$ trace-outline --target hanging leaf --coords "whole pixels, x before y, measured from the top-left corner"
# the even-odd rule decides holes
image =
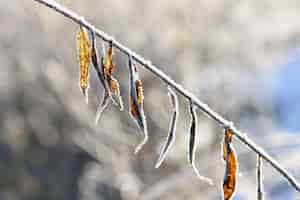
[[[223,146],[223,158],[225,162],[226,160],[227,155],[227,151],[228,147],[226,146],[229,146],[232,140],[233,132],[232,134],[231,130],[227,129],[225,129],[225,134]]]
[[[230,200],[233,196],[235,191],[236,185],[236,180],[238,163],[234,149],[231,144],[233,132],[228,128],[226,128],[225,131],[225,136],[223,146],[223,158],[225,161],[226,165],[225,174],[223,182],[223,192],[224,200]]]
[[[135,149],[135,153],[138,153],[145,144],[147,143],[148,139],[148,134],[146,120],[144,113],[143,106],[143,98],[144,100],[143,92],[142,83],[140,79],[139,78],[137,70],[135,65],[133,64],[131,56],[129,56],[129,60],[130,88],[130,95],[129,99],[130,105],[130,112],[131,116],[136,122],[138,126],[143,133],[144,135],[144,139],[138,145]]]
[[[112,42],[109,43],[109,48],[108,48],[106,56],[103,59],[104,71],[106,75],[111,76],[112,76],[115,71],[116,66],[115,65],[113,62],[113,51]]]
[[[111,93],[107,83],[105,79],[104,73],[102,65],[101,64],[101,69],[99,63],[98,51],[96,45],[96,39],[95,34],[92,30],[91,32],[92,40],[91,54],[91,58],[94,68],[97,73],[98,78],[100,82],[104,89],[103,96],[103,98],[101,102],[98,107],[95,120],[96,124],[97,124],[99,120],[102,113],[107,106],[109,102],[109,98],[111,95]]]
[[[103,56],[101,59],[101,69],[98,68],[97,72],[100,79],[104,87],[103,98],[101,102],[98,107],[96,115],[95,122],[97,124],[103,112],[108,105],[109,104],[109,100],[111,100],[113,104],[118,106],[121,111],[123,110],[123,102],[120,91],[120,87],[118,81],[113,76],[113,74],[115,70],[115,65],[113,62],[113,50],[112,43],[111,41],[108,49],[106,53],[104,45],[103,43]],[[93,63],[94,61],[96,65],[97,58],[95,57]],[[93,61],[93,56],[92,59]]]
[[[108,94],[110,95],[110,91],[107,84],[106,85],[104,73],[102,69],[100,69],[99,61],[98,52],[96,45],[96,41],[95,32],[93,31],[91,31],[92,41],[91,54],[91,58],[94,68],[97,73],[98,78],[103,87]]]
[[[175,139],[176,123],[177,125],[179,111],[178,98],[175,92],[169,87],[168,88],[168,94],[170,98],[171,106],[173,111],[172,115],[169,129],[167,138],[165,143],[161,151],[157,162],[156,163],[155,167],[158,169],[164,160],[172,144],[174,143]]]
[[[80,76],[79,85],[82,92],[86,99],[87,104],[88,102],[88,96],[89,78],[89,74],[90,54],[90,46],[88,38],[88,36],[84,27],[82,26],[80,26],[80,28],[78,32],[77,33],[77,46],[79,62],[80,70]]]
[[[110,42],[110,44],[106,54],[105,53],[103,57],[101,60],[102,67],[104,76],[104,80],[107,85],[108,85],[108,89],[110,90],[109,94],[108,94],[114,104],[119,105],[117,106],[121,109],[119,110],[123,110],[123,103],[122,98],[120,92],[119,84],[117,80],[113,77],[113,74],[115,71],[116,66],[115,65],[113,62],[113,53],[112,42]],[[105,52],[105,48],[103,48],[104,50]]]
[[[263,187],[262,178],[263,180],[262,173],[262,160],[260,155],[257,155],[257,198],[258,200],[262,200],[264,199],[263,196]]]
[[[191,121],[190,130],[189,147],[189,161],[195,171],[197,175],[199,174],[197,169],[194,163],[195,158],[195,154],[197,145],[195,144],[196,140],[196,131],[197,117],[195,109],[191,101],[190,103],[190,107]]]
[[[123,111],[123,101],[120,93],[120,89],[118,81],[112,76],[108,78],[109,82],[110,89],[112,93],[113,102],[117,102],[117,104],[121,111],[122,109]]]
[[[212,185],[213,183],[213,181],[209,178],[205,177],[201,175],[200,174],[196,166],[195,165],[195,156],[197,144],[196,143],[196,133],[197,129],[196,126],[198,122],[197,117],[197,116],[194,104],[190,100],[190,109],[191,119],[190,128],[189,147],[189,163],[191,164],[194,171],[199,179],[203,180]]]

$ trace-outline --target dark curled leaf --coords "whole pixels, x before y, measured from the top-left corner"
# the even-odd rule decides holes
[[[262,178],[263,180],[262,173],[262,160],[260,156],[261,155],[257,155],[257,198],[258,200],[262,200],[264,199],[263,196],[263,187]]]
[[[144,135],[144,139],[139,143],[135,149],[135,153],[138,153],[145,144],[147,143],[148,139],[148,134],[146,120],[144,113],[143,106],[143,98],[144,100],[143,92],[142,83],[140,79],[139,78],[137,70],[135,65],[133,64],[131,56],[129,56],[129,60],[130,88],[130,95],[129,99],[130,105],[130,113],[132,118],[133,118]]]
[[[168,88],[168,95],[169,95],[172,108],[173,111],[169,129],[167,138],[165,143],[160,153],[158,160],[155,165],[156,169],[157,167],[158,169],[164,160],[167,154],[169,149],[174,142],[175,141],[175,137],[176,125],[177,124],[179,111],[178,98],[175,92],[169,87]]]
[[[203,177],[199,172],[195,165],[195,156],[197,144],[196,143],[196,126],[198,122],[195,107],[191,101],[190,104],[190,110],[191,118],[190,129],[189,146],[189,161],[193,168],[198,178],[204,180],[210,184],[213,184],[212,180],[206,177]]]
[[[196,171],[197,174],[197,170],[194,164],[196,148],[197,146],[195,144],[196,136],[196,132],[197,116],[195,110],[195,109],[192,103],[190,103],[190,107],[191,121],[190,130],[189,147],[189,161],[190,163]]]
[[[234,149],[231,144],[233,134],[230,129],[226,128],[225,131],[225,136],[223,146],[223,158],[225,161],[226,166],[225,171],[225,173],[223,183],[223,194],[224,200],[228,200],[232,198],[234,194],[236,186],[236,180],[238,164],[236,156]]]
[[[96,45],[96,39],[95,34],[92,30],[91,33],[92,39],[91,56],[92,63],[94,67],[94,68],[97,73],[98,78],[106,92],[110,94],[110,91],[105,81],[104,73],[102,69],[100,69],[99,61],[98,52]]]

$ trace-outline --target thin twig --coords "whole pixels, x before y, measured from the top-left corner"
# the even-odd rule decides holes
[[[165,82],[183,96],[194,103],[197,107],[218,123],[222,127],[230,129],[239,140],[246,145],[253,151],[260,156],[281,174],[286,178],[293,188],[294,187],[300,193],[300,183],[282,166],[259,146],[255,144],[252,140],[248,138],[246,134],[240,131],[235,127],[231,121],[227,120],[208,106],[208,105],[202,102],[194,95],[187,90],[181,85],[176,82],[171,78],[159,69],[148,60],[147,60],[138,54],[122,44],[111,36],[97,28],[92,24],[87,21],[81,16],[74,12],[62,6],[53,0],[33,0],[47,7],[52,9],[57,12],[72,20],[76,23],[81,25],[92,31],[94,31],[96,35],[102,39],[107,42],[112,42],[113,46],[115,47],[127,55],[132,57],[137,62],[143,66],[148,70]]]

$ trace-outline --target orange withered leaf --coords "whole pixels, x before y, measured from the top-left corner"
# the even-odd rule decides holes
[[[223,145],[223,157],[224,161],[226,161],[227,151],[227,146],[231,144],[229,143],[231,143],[233,134],[230,129],[226,128],[225,131],[225,135]]]
[[[235,191],[236,186],[236,182],[238,166],[237,158],[235,152],[235,151],[231,144],[233,134],[229,128],[225,128],[225,136],[223,146],[223,158],[225,161],[226,166],[225,171],[225,173],[223,183],[223,194],[224,200],[229,200],[232,198]]]
[[[119,107],[121,111],[122,109],[123,111],[123,102],[120,92],[120,87],[118,82],[115,78],[111,76],[109,79],[109,81],[110,91],[111,91],[113,96],[111,97],[115,99],[115,98],[118,100],[114,100],[115,103],[116,101]]]
[[[158,169],[164,160],[169,150],[169,149],[174,142],[175,140],[175,136],[176,126],[178,119],[179,109],[178,98],[175,92],[169,87],[168,88],[168,93],[173,111],[170,124],[169,130],[166,141],[161,151],[158,159],[155,165],[156,169],[157,167]]]
[[[136,85],[137,101],[138,104],[141,108],[143,101],[144,98],[143,93],[143,89],[141,80],[136,80]]]
[[[105,74],[108,74],[106,75],[112,76],[115,71],[116,66],[115,65],[113,62],[113,51],[112,42],[110,42],[109,48],[108,48],[106,56],[103,58],[103,62]]]
[[[80,28],[78,32],[77,33],[76,40],[77,38],[77,45],[78,55],[80,70],[79,85],[82,92],[86,99],[86,102],[88,102],[88,97],[89,77],[89,67],[91,54],[90,53],[90,46],[88,36],[84,27],[82,26],[80,26]]]
[[[142,81],[139,78],[138,73],[136,67],[132,62],[132,59],[130,55],[129,58],[129,64],[130,86],[130,95],[129,99],[130,107],[130,113],[132,118],[133,118],[144,135],[144,139],[139,143],[135,149],[135,153],[138,153],[145,144],[147,143],[148,139],[148,133],[147,129],[146,118],[144,114],[143,103],[144,96],[143,95]]]

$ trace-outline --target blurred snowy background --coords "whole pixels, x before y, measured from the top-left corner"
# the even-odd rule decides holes
[[[98,125],[94,124],[95,111],[102,91],[94,72],[91,77],[90,104],[86,105],[78,87],[78,68],[75,37],[78,25],[31,0],[1,1],[0,2],[0,65],[0,200],[126,200],[141,199],[145,200],[172,199],[221,199],[221,184],[225,167],[221,158],[222,130],[199,111],[197,165],[202,174],[213,179],[216,185],[210,186],[197,179],[187,161],[189,114],[186,100],[180,98],[180,121],[177,127],[177,138],[161,168],[155,170],[154,165],[168,130],[171,111],[165,85],[144,69],[139,69],[145,88],[145,107],[150,136],[149,142],[138,156],[133,155],[134,148],[142,138],[127,112],[121,112],[115,107],[109,107]],[[300,0],[277,1],[267,0],[186,0],[143,1],[123,0],[59,0],[58,2],[84,16],[98,27],[150,60],[222,115],[231,120],[286,167],[300,181],[300,122],[300,50]],[[254,200],[255,196],[255,154],[235,139],[234,143],[240,161],[238,184],[234,200]],[[266,199],[282,199],[289,200],[300,199],[300,195],[276,172],[266,163],[263,168]],[[117,65],[116,75],[120,80],[122,96],[128,106],[128,74],[125,56],[116,50],[115,57]]]

